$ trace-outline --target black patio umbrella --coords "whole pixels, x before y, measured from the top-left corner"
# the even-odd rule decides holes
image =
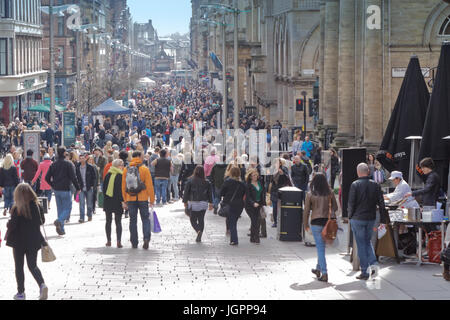
[[[436,171],[440,176],[444,190],[447,190],[447,179],[449,167],[450,151],[450,140],[443,140],[443,138],[450,135],[450,43],[444,43],[441,50],[441,54],[429,107],[422,135],[422,141],[419,154],[419,161],[430,156],[436,164]]]
[[[377,154],[377,160],[389,171],[401,171],[406,179],[409,177],[409,170],[411,146],[411,141],[404,139],[410,136],[421,136],[422,134],[430,98],[429,92],[423,76],[418,57],[412,56],[409,63],[398,97],[378,153]]]

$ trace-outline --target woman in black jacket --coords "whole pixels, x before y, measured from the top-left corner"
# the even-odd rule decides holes
[[[209,205],[209,210],[213,210],[213,205],[212,190],[210,182],[205,179],[205,174],[203,166],[197,166],[194,171],[193,176],[186,182],[183,198],[184,207],[189,210],[191,224],[197,234],[196,242],[201,242],[201,238],[204,231],[204,218]]]
[[[45,223],[45,218],[42,209],[38,203],[37,196],[29,185],[23,183],[18,185],[14,193],[15,204],[11,211],[11,219],[8,223],[7,240],[6,245],[13,248],[13,252],[15,263],[15,271],[18,288],[18,292],[14,297],[15,300],[25,300],[24,275],[24,255],[27,259],[28,268],[38,284],[40,289],[40,300],[46,300],[48,296],[48,289],[44,282],[41,272],[37,266],[37,255],[45,241],[40,231],[40,226]]]
[[[0,170],[0,187],[4,189],[3,191],[4,199],[4,210],[3,215],[6,216],[7,211],[11,209],[14,203],[14,198],[13,196],[16,186],[20,183],[16,167],[14,165],[14,160],[12,155],[8,154],[4,159],[2,168]]]
[[[244,207],[244,197],[246,190],[245,184],[241,182],[241,172],[240,168],[235,166],[231,168],[229,172],[229,177],[225,181],[222,188],[220,196],[223,200],[223,205],[229,205],[230,209],[227,217],[226,218],[227,229],[230,231],[230,245],[238,245],[237,222],[241,215]]]
[[[122,232],[122,226],[121,219],[122,221],[124,199],[122,193],[122,181],[124,165],[123,161],[121,159],[117,159],[112,162],[111,168],[105,177],[102,190],[104,195],[104,204],[103,208],[106,215],[106,223],[105,228],[107,239],[106,247],[111,247],[111,235],[112,215],[115,214],[115,219],[117,242],[117,247],[122,248],[121,240]]]
[[[271,228],[276,228],[277,226],[278,198],[278,193],[281,188],[288,186],[292,186],[292,184],[288,173],[288,169],[281,164],[283,163],[279,163],[278,172],[272,177],[271,182],[269,187],[270,197],[271,204],[273,208],[274,223]]]
[[[260,227],[262,218],[261,217],[261,211],[266,204],[265,197],[266,199],[266,194],[264,184],[259,181],[259,174],[257,169],[250,169],[247,174],[246,181],[246,192],[245,209],[251,220],[250,237],[250,242],[258,244],[260,243]]]

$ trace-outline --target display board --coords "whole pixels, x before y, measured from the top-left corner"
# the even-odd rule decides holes
[[[33,130],[25,130],[24,133],[24,146],[25,154],[29,149],[33,150],[33,159],[39,163],[40,163],[40,149],[41,135],[41,131]]]
[[[64,112],[63,115],[63,138],[62,140],[63,146],[68,147],[76,143],[76,131],[75,133],[76,120],[75,113],[73,112]]]

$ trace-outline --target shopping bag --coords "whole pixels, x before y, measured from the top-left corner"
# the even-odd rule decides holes
[[[153,212],[150,216],[151,223],[151,227],[152,233],[160,233],[162,231],[160,225],[157,215],[155,211],[153,211]]]
[[[98,206],[99,208],[103,208],[104,206],[104,195],[102,191],[99,191],[97,196]]]
[[[378,230],[378,239],[382,239],[386,234],[387,233],[386,226],[384,224],[380,224],[380,225],[377,230]]]
[[[75,199],[75,200],[78,204],[80,201],[80,195],[81,194],[77,193]]]

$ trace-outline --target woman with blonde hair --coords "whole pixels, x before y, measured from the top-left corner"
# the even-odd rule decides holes
[[[15,271],[18,288],[18,292],[14,297],[15,300],[25,300],[24,273],[24,258],[26,255],[28,267],[30,271],[40,288],[40,300],[46,300],[48,296],[48,289],[45,283],[40,270],[37,266],[37,255],[45,241],[40,231],[40,226],[45,223],[45,219],[42,208],[40,206],[36,195],[29,184],[22,183],[18,185],[14,193],[14,197],[15,203],[11,211],[11,219],[8,223],[7,240],[6,245],[13,248],[13,252],[15,264]]]
[[[239,167],[233,166],[229,171],[229,176],[225,181],[222,188],[220,198],[223,198],[222,206],[229,208],[226,219],[227,229],[230,233],[230,245],[236,246],[238,243],[237,222],[242,213],[244,206],[244,196],[246,191],[246,187],[241,181],[241,171]]]
[[[3,215],[6,216],[8,210],[12,208],[14,204],[14,199],[13,194],[16,187],[19,183],[19,178],[16,167],[14,165],[14,160],[12,154],[7,154],[3,162],[3,165],[0,171],[0,187],[3,188],[4,200],[4,210]]]

